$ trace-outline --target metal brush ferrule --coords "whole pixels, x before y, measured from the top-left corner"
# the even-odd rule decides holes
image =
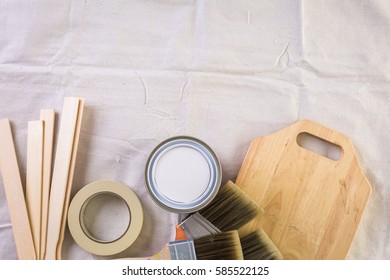
[[[209,235],[214,234],[222,232],[216,227],[200,214],[197,212],[185,219],[179,224],[180,228],[185,232],[188,237],[195,238],[195,239]]]
[[[196,260],[196,254],[193,239],[187,239],[185,240],[173,241],[169,243],[169,248],[172,261],[173,260]]]

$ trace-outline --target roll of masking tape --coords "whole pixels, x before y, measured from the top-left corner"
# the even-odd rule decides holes
[[[113,255],[121,252],[128,248],[138,237],[142,228],[143,222],[143,212],[141,203],[136,195],[129,186],[115,181],[104,180],[100,180],[91,183],[82,188],[74,197],[70,204],[68,212],[68,224],[69,230],[73,238],[79,246],[93,254],[104,256]],[[104,241],[97,238],[91,234],[86,226],[84,219],[84,212],[89,202],[98,195],[113,195],[118,197],[123,200],[129,210],[130,218],[129,224],[123,234],[114,240],[108,241]]]

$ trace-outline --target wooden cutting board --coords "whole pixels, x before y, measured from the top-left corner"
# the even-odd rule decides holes
[[[371,193],[371,187],[360,167],[352,143],[345,135],[307,120],[302,120],[276,133],[253,140],[238,174],[236,183],[265,210],[264,214],[243,227],[240,231],[241,236],[262,227],[282,253],[285,259],[345,259]],[[297,142],[297,136],[302,133],[306,133],[341,147],[341,157],[337,160],[333,160],[299,146]]]

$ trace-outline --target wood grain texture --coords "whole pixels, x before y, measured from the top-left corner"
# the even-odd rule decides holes
[[[28,124],[27,158],[26,183],[26,201],[31,227],[37,259],[41,259],[41,224],[42,202],[42,184],[43,152],[43,142],[44,126],[43,121],[30,121]]]
[[[67,208],[66,201],[69,174],[70,174],[73,149],[78,117],[80,99],[76,97],[65,97],[61,115],[60,126],[52,176],[52,181],[50,193],[48,225],[45,258],[51,260],[57,259],[57,248],[61,233],[61,230],[63,215]]]
[[[0,168],[6,195],[13,232],[18,258],[22,260],[35,260],[36,258],[35,250],[25,199],[15,149],[10,123],[8,119],[0,119]]]
[[[173,259],[171,257],[170,251],[169,244],[168,244],[164,246],[162,250],[155,254],[151,256],[147,257],[135,257],[125,258],[113,259],[116,260],[169,260]]]
[[[67,191],[65,195],[65,205],[61,222],[60,234],[59,239],[57,246],[56,253],[56,259],[61,259],[62,245],[64,239],[67,217],[68,207],[70,202],[70,198],[73,180],[74,172],[76,161],[78,146],[80,135],[81,126],[84,107],[84,99],[79,98],[79,106],[74,137],[72,153],[68,178],[67,187]]]
[[[54,109],[43,109],[40,113],[40,119],[44,121],[43,162],[43,171],[42,194],[42,204],[41,227],[41,247],[40,249],[41,253],[40,257],[43,258],[44,254],[45,256],[46,247],[47,225],[48,219],[49,197],[50,191],[52,171],[52,165],[53,149],[54,141],[55,119],[55,113]]]
[[[265,210],[264,214],[256,218],[240,230],[240,234],[244,235],[262,227],[286,259],[345,259],[371,193],[371,187],[363,173],[358,162],[353,145],[346,136],[308,120],[302,120],[276,133],[253,140],[249,148],[235,183]],[[341,159],[335,161],[300,147],[296,140],[298,135],[305,132],[341,147],[342,151]]]

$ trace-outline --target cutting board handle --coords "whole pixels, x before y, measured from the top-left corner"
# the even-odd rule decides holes
[[[354,147],[348,137],[341,133],[330,129],[312,121],[306,120],[302,120],[286,129],[291,129],[295,130],[295,135],[297,138],[299,134],[303,133],[307,133],[337,146],[341,149],[341,152],[339,160],[343,160],[346,155],[353,156],[355,155]]]

